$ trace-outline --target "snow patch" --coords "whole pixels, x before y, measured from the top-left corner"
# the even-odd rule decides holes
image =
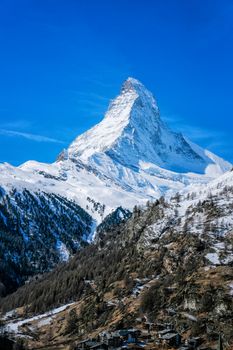
[[[208,253],[205,257],[214,265],[219,265],[220,263],[219,257],[217,253]]]
[[[69,251],[64,243],[59,240],[57,240],[56,248],[59,250],[59,254],[62,261],[68,261],[70,256],[70,255]]]
[[[59,307],[55,308],[43,314],[39,315],[26,319],[21,320],[17,320],[13,322],[8,323],[4,328],[8,333],[19,333],[19,327],[25,325],[34,321],[45,319],[59,313],[63,311],[75,303],[70,303]]]

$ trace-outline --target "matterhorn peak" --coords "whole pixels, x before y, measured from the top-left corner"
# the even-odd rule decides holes
[[[138,80],[134,78],[130,77],[129,77],[123,82],[121,90],[122,92],[135,91],[139,91],[144,89],[144,90],[146,89],[144,85]]]
[[[140,100],[141,104],[150,104],[151,108],[158,109],[156,101],[152,93],[138,80],[134,78],[130,77],[128,77],[123,83],[121,89],[121,95],[132,94],[134,94],[135,97]]]
[[[107,111],[102,121],[98,124],[80,136],[72,143],[68,149],[68,158],[72,160],[77,160],[90,165],[95,168],[101,167],[101,172],[103,164],[110,168],[114,168],[116,164],[120,164],[128,169],[139,169],[143,165],[150,168],[155,166],[178,173],[194,173],[203,174],[216,163],[214,159],[204,150],[190,142],[180,133],[175,132],[169,129],[161,119],[158,106],[153,95],[141,82],[134,78],[129,77],[122,85],[119,95],[111,102]]]
[[[150,134],[152,130],[155,134],[159,131],[161,122],[159,116],[159,110],[152,94],[141,82],[133,78],[128,78],[123,84],[119,95],[111,102],[107,111],[102,121],[91,129],[76,139],[69,147],[68,152],[70,158],[81,158],[85,160],[97,153],[111,151],[115,148],[116,144],[120,145],[121,141],[131,148],[135,146],[140,148],[143,147],[147,148],[145,141],[148,136],[146,143],[150,142],[151,135]],[[140,138],[136,141],[135,137]]]

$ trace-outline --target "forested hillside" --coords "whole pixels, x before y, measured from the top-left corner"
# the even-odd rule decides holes
[[[152,323],[160,319],[173,321],[180,332],[186,326],[193,334],[205,336],[208,329],[212,329],[216,334],[221,330],[229,343],[233,340],[232,325],[233,313],[232,295],[233,252],[232,248],[233,242],[232,224],[229,218],[231,216],[233,192],[232,187],[219,185],[217,192],[207,190],[201,196],[194,193],[183,195],[178,194],[169,200],[162,198],[153,203],[148,203],[146,208],[135,207],[132,216],[119,225],[107,225],[106,231],[98,242],[87,247],[80,251],[67,264],[60,266],[42,278],[22,287],[15,293],[1,300],[1,308],[4,312],[24,305],[25,315],[43,312],[57,306],[72,302],[83,305],[78,307],[73,330],[78,338],[104,327],[127,327],[135,325],[137,318],[145,314]]]
[[[0,284],[1,282],[0,294],[3,295],[14,290],[29,278],[47,271],[54,267],[59,262],[67,261],[70,255],[73,255],[81,246],[85,245],[88,238],[91,233],[92,223],[92,217],[81,208],[77,204],[58,195],[39,192],[30,192],[24,189],[21,193],[14,189],[8,194],[2,189],[0,195]]]

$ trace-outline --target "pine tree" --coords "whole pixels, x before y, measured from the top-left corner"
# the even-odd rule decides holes
[[[75,309],[72,309],[69,313],[68,315],[66,327],[65,332],[67,334],[73,333],[75,330],[77,333],[78,325],[78,319],[77,314]]]
[[[219,334],[219,338],[217,350],[223,350],[223,343],[222,339],[221,334]]]

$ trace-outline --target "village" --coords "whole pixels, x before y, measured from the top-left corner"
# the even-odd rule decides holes
[[[216,335],[214,343],[216,343],[215,347],[204,345],[204,339],[201,337],[192,337],[184,339],[181,334],[179,334],[171,323],[155,323],[145,322],[145,329],[132,328],[113,331],[109,331],[107,330],[99,333],[97,337],[86,339],[75,344],[72,349],[77,350],[89,350],[128,349],[136,350],[141,349],[163,349],[194,350],[223,350],[223,344],[221,335]]]
[[[169,316],[171,316],[169,321],[166,317],[155,322],[149,322],[149,321],[146,315],[136,319],[131,328],[116,330],[106,329],[93,338],[88,338],[76,343],[73,349],[76,350],[85,350],[94,349],[98,350],[119,349],[163,349],[172,350],[170,349],[187,350],[224,350],[222,337],[214,328],[209,325],[206,330],[206,338],[202,335],[194,336],[189,332],[189,327],[187,322],[184,322],[183,329],[177,330],[176,322],[177,312],[172,309],[167,309],[165,313]],[[135,280],[135,285],[132,291],[132,297],[136,299],[146,290],[148,290],[159,277],[154,275],[152,279],[146,278],[141,279],[137,278]],[[183,313],[182,316],[191,322],[197,322],[197,318],[193,315],[188,313]],[[108,308],[114,308],[119,301],[115,300],[109,300],[107,304]],[[94,281],[84,281],[94,288]]]
[[[183,350],[229,350],[224,334],[220,335],[215,326],[210,324],[206,325],[206,334],[198,331],[193,332],[192,327],[196,324],[198,319],[193,314],[185,312],[178,313],[175,309],[170,308],[162,310],[164,311],[157,319],[152,321],[146,313],[141,313],[140,317],[134,317],[120,324],[105,326],[95,330],[88,336],[88,332],[84,333],[80,327],[79,332],[79,339],[75,338],[75,331],[72,327],[71,333],[72,335],[68,343],[71,350],[94,350],[135,349],[155,350],[159,349],[170,350],[174,349]],[[19,334],[32,339],[36,339],[36,335],[35,330],[40,330],[41,335],[49,325],[58,320],[58,325],[62,325],[67,317],[67,312],[76,315],[76,311],[77,305],[73,302],[67,304],[40,315],[35,316],[25,320],[17,319],[20,316],[17,310],[9,311],[3,318],[6,325],[1,329],[6,331],[8,335],[12,335],[14,341],[14,333]],[[131,301],[135,300],[151,287],[158,278],[158,276],[152,276],[152,279],[146,278],[141,279],[137,278],[134,281],[134,286],[130,293],[129,300]],[[105,302],[106,309],[113,310],[120,305],[130,305],[125,297],[122,300],[115,297],[110,297]],[[94,280],[87,280],[84,281],[95,293],[96,287]],[[178,322],[179,316],[183,317],[182,322]],[[37,347],[39,345],[34,343],[31,348]],[[62,333],[66,329],[67,325],[64,327]],[[224,348],[222,337],[224,340]]]

